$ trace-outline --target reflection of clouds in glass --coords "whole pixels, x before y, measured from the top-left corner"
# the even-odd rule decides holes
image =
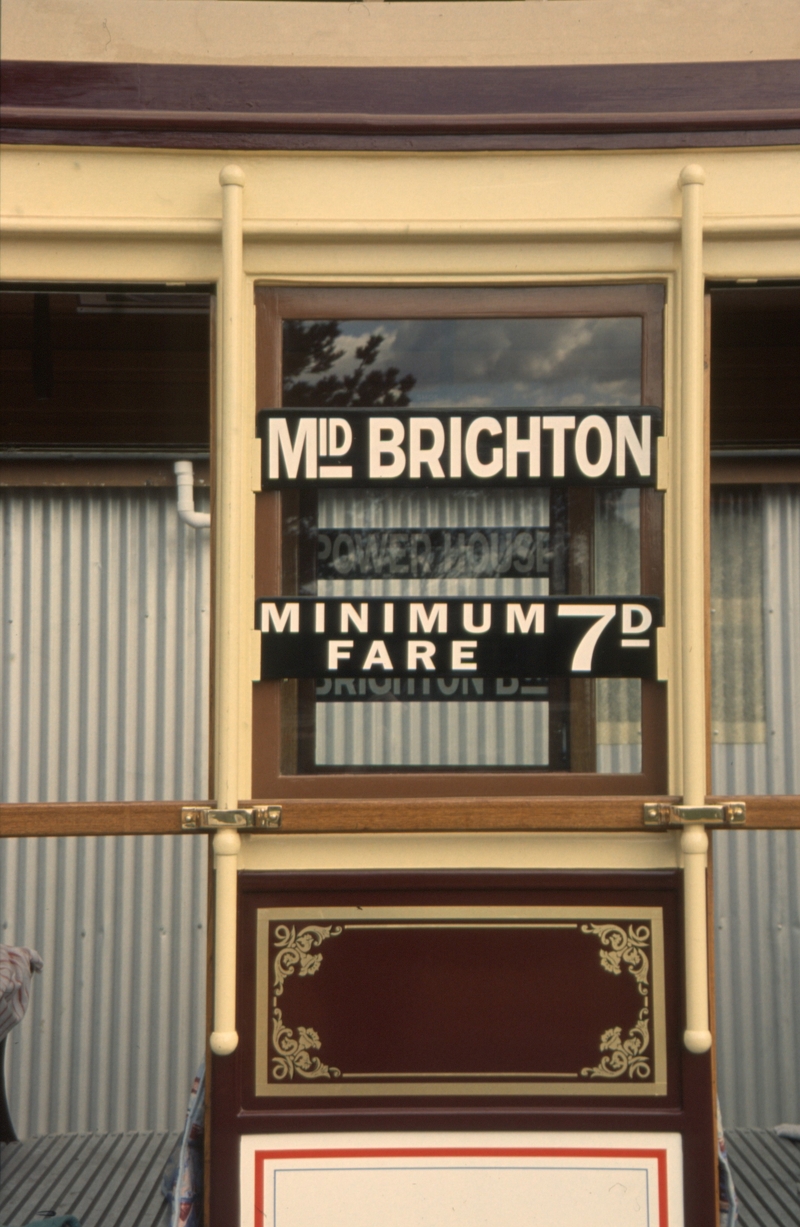
[[[376,333],[383,337],[375,368],[397,367],[401,375],[413,374],[417,382],[410,395],[411,403],[418,406],[467,408],[559,405],[630,404],[640,403],[641,371],[641,321],[637,317],[614,319],[541,319],[341,321],[337,348],[344,352],[331,371],[340,376],[351,373],[357,363],[356,349]]]

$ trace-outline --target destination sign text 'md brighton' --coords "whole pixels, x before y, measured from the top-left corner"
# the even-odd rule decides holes
[[[258,416],[258,432],[262,442],[262,489],[334,486],[506,486],[595,484],[625,486],[655,485],[657,436],[661,433],[661,411],[655,407],[627,407],[622,408],[492,409],[467,412],[448,410],[263,409]]]
[[[561,597],[466,599],[357,598],[269,597],[257,601],[256,626],[261,632],[261,679],[347,677],[438,677],[540,678],[566,676],[656,678],[656,628],[661,622],[661,602],[657,597]]]

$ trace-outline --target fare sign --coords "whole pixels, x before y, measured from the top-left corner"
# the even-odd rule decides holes
[[[258,432],[262,442],[262,489],[335,486],[459,487],[599,484],[623,486],[654,486],[656,438],[661,432],[661,411],[654,407],[594,408],[562,409],[494,409],[469,412],[433,410],[265,409],[258,414]]]
[[[264,598],[257,602],[257,627],[262,633],[261,679],[302,678],[434,678],[439,677],[540,678],[564,676],[656,678],[656,628],[661,622],[661,602],[655,597],[620,598],[593,596],[477,599],[420,599]]]

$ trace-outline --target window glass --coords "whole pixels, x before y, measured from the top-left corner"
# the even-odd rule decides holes
[[[208,527],[195,528],[178,517],[174,460],[192,460],[195,511],[209,512],[210,294],[164,287],[126,288],[77,286],[62,290],[24,287],[0,292],[2,328],[0,546],[0,801],[50,802],[194,799],[208,796],[210,535]]]
[[[753,286],[730,285],[713,287],[710,294],[711,495],[711,727],[713,791],[718,795],[793,794],[800,792],[800,371],[800,286],[770,284]]]
[[[459,597],[636,594],[641,592],[640,489],[568,488],[534,484],[519,489],[324,489],[283,495],[284,592],[323,597]],[[504,768],[619,773],[642,770],[641,683],[635,679],[437,677],[433,678],[327,678],[284,682],[284,719],[290,719],[292,748],[284,757],[284,770],[304,772],[345,770]],[[642,401],[642,322],[640,317],[617,318],[284,320],[283,327],[283,406],[457,409],[640,405]]]

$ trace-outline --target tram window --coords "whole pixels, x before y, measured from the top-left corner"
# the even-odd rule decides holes
[[[133,291],[86,288],[69,292],[27,288],[0,292],[0,324],[2,328],[0,403],[0,446],[27,451],[65,450],[172,451],[208,452],[209,440],[209,293],[152,288]]]
[[[552,485],[540,481],[514,487],[410,487],[285,490],[281,493],[282,594],[320,598],[434,599],[520,597],[582,596],[651,594],[660,566],[660,529],[653,533],[661,499],[653,489]],[[539,777],[542,790],[555,773],[643,784],[643,691],[652,711],[658,683],[618,677],[487,677],[438,673],[429,677],[388,677],[377,671],[366,677],[291,678],[277,684],[281,692],[281,772],[285,777],[445,772],[518,773]],[[280,322],[281,398],[284,408],[430,409],[431,413],[581,408],[641,407],[645,390],[643,316],[635,311],[590,315],[467,317],[453,316],[284,316]]]
[[[0,408],[0,534],[4,543],[0,580],[5,660],[0,683],[0,800],[14,802],[149,801],[208,797],[210,533],[178,519],[174,460],[193,461],[196,511],[209,511],[209,439],[212,302],[208,287],[5,285],[0,296],[1,353]]]
[[[719,795],[798,794],[800,786],[800,459],[800,286],[715,286],[710,292],[711,508],[711,742],[713,791]]]

